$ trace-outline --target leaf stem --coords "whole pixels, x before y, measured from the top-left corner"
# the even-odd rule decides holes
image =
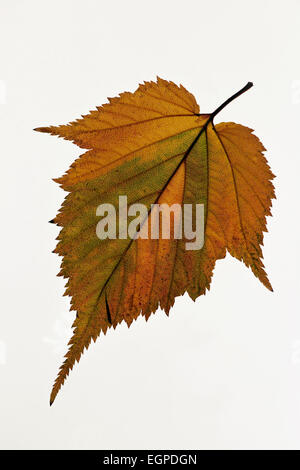
[[[244,87],[234,94],[229,98],[214,111],[210,116],[208,120],[210,122],[212,122],[215,116],[222,110],[231,102],[251,88],[252,88],[253,84],[252,82],[248,82]]]
[[[253,82],[248,82],[243,88],[234,94],[229,98],[215,110],[212,114],[208,115],[209,117],[194,140],[188,149],[184,157],[184,160],[196,144],[198,141],[203,132],[206,131],[208,125],[213,122],[214,117],[225,107],[231,102],[239,96],[245,92],[253,86]],[[200,113],[199,116],[201,115]]]

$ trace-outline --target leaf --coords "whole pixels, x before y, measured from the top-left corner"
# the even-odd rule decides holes
[[[125,320],[128,326],[141,314],[147,319],[160,306],[167,314],[174,303],[175,297],[187,292],[193,300],[209,289],[216,260],[226,257],[226,251],[246,264],[266,287],[272,290],[262,262],[263,233],[266,229],[266,216],[270,215],[271,199],[275,197],[272,181],[273,176],[263,154],[264,148],[251,129],[231,122],[214,125],[213,119],[227,104],[252,86],[251,82],[226,101],[213,114],[200,114],[195,98],[182,86],[158,78],[156,82],[146,82],[133,93],[123,93],[80,119],[67,125],[37,128],[38,131],[51,133],[72,141],[87,151],[74,162],[66,174],[56,180],[68,194],[54,222],[62,227],[55,252],[63,257],[60,274],[68,279],[65,295],[72,296],[71,308],[77,312],[70,346],[53,388],[50,403],[52,403],[74,364],[93,339]],[[109,203],[117,207],[119,195],[128,195],[128,205],[139,202],[146,205],[148,213],[147,222],[155,223],[151,204],[204,204],[205,239],[203,248],[198,250],[186,250],[186,240],[173,238],[178,220],[175,212],[172,221],[172,239],[163,239],[159,221],[160,239],[127,238],[98,240],[96,226],[99,220],[95,210],[100,204]],[[140,225],[141,232],[148,230],[145,222]]]

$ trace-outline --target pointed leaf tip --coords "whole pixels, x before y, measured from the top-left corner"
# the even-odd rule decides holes
[[[34,128],[33,130],[38,132],[47,133],[51,132],[50,128],[48,127],[37,127],[39,128]]]

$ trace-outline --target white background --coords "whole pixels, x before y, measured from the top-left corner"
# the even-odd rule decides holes
[[[10,449],[66,448],[129,449],[300,448],[299,423],[300,415],[299,202],[300,22],[300,0],[212,1],[91,1],[32,1],[0,0],[0,75],[1,235],[0,360],[0,447]],[[265,264],[275,293],[268,292],[246,267],[229,256],[217,263],[210,293],[193,302],[186,296],[177,299],[169,319],[159,310],[147,323],[141,318],[128,330],[124,324],[89,348],[71,374],[53,406],[49,408],[49,394],[69,338],[73,314],[69,312],[69,299],[63,296],[64,281],[56,276],[61,261],[52,252],[59,229],[47,222],[55,216],[64,196],[63,191],[50,179],[61,175],[82,151],[70,142],[31,131],[38,126],[67,123],[123,91],[134,91],[141,81],[155,79],[156,75],[182,84],[194,94],[203,112],[210,112],[250,80],[255,86],[225,109],[216,121],[234,121],[253,128],[267,149],[267,157],[274,173],[277,197],[265,239]]]

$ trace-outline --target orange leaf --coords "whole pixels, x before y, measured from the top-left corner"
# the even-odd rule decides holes
[[[227,104],[252,86],[248,84],[211,114],[201,114],[194,98],[185,88],[159,78],[154,82],[149,82],[139,86],[135,93],[123,93],[88,115],[70,124],[56,127],[43,127],[35,130],[51,133],[72,141],[87,151],[73,163],[65,175],[56,180],[68,194],[54,222],[62,227],[55,252],[63,257],[60,275],[68,279],[66,293],[72,297],[71,308],[77,312],[70,346],[53,388],[50,403],[52,403],[69,372],[93,338],[124,321],[129,325],[141,314],[147,319],[159,306],[168,314],[176,296],[186,293],[194,300],[209,289],[216,260],[225,257],[226,251],[246,264],[268,289],[273,290],[264,269],[261,247],[266,226],[266,216],[270,214],[271,201],[275,196],[272,182],[273,176],[263,154],[264,148],[251,129],[234,123],[222,123],[215,126],[212,120]],[[96,231],[98,221],[97,208],[100,204],[110,204],[117,209],[116,215],[120,217],[119,196],[127,195],[128,206],[138,202],[146,207],[146,216],[136,229],[134,237],[126,236],[99,240]],[[187,236],[177,237],[182,223],[181,208],[194,207],[198,204],[203,206],[204,245],[197,249],[187,249]],[[162,218],[171,207],[170,236],[164,237]],[[151,231],[155,227],[158,238],[153,238]],[[121,231],[120,218],[116,228]],[[163,208],[159,215],[158,204]]]

